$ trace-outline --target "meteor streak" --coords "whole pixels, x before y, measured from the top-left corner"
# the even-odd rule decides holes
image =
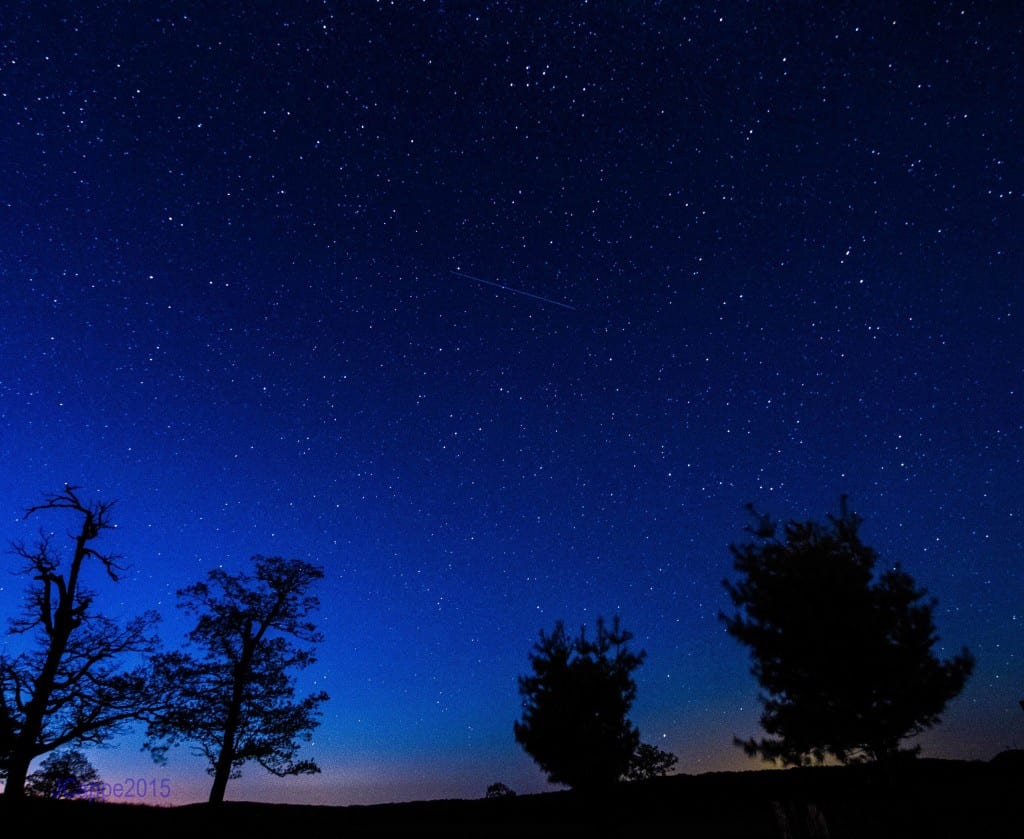
[[[519,289],[484,279],[457,271],[451,270],[451,274],[514,293],[561,307],[572,311],[576,310],[574,306],[554,300]]]

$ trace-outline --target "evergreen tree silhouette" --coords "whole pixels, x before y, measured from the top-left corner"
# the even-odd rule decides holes
[[[519,690],[524,699],[522,719],[514,724],[515,739],[547,774],[549,781],[585,791],[597,791],[613,784],[628,771],[632,757],[639,743],[639,731],[626,718],[637,693],[632,674],[645,658],[645,652],[634,653],[626,646],[633,636],[621,628],[617,616],[610,630],[599,617],[595,639],[589,640],[582,628],[579,637],[570,638],[560,620],[550,635],[543,632],[531,655],[532,675],[519,677]]]
[[[845,763],[861,759],[888,761],[900,753],[900,742],[937,724],[947,703],[960,693],[973,668],[973,658],[966,649],[948,661],[940,661],[931,650],[938,640],[932,617],[935,602],[897,564],[877,573],[878,553],[863,543],[858,535],[862,519],[850,510],[843,495],[839,514],[823,523],[788,521],[780,534],[774,521],[748,507],[756,522],[747,529],[753,540],[731,547],[738,580],[723,582],[737,612],[720,616],[730,634],[750,649],[752,671],[764,690],[761,724],[769,738],[736,741],[748,754],[791,765],[813,764],[831,757]],[[902,752],[916,754],[920,747]]]

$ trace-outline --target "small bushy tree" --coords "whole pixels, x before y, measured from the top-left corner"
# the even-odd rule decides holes
[[[625,776],[625,780],[634,781],[669,775],[678,762],[677,756],[650,744],[640,743],[633,755],[628,769]]]
[[[62,749],[51,753],[43,760],[39,768],[27,777],[25,791],[28,796],[68,799],[85,795],[103,784],[97,771],[82,751],[75,749]]]
[[[516,796],[516,792],[507,785],[502,782],[496,782],[489,785],[486,790],[486,798],[507,798]]]
[[[761,721],[768,738],[735,741],[750,754],[791,765],[820,762],[829,757],[845,762],[864,759],[886,762],[900,753],[900,742],[937,724],[947,703],[960,693],[973,668],[973,659],[966,649],[944,662],[932,650],[938,639],[932,617],[935,601],[896,565],[877,571],[878,553],[860,540],[861,518],[849,509],[844,495],[838,516],[829,515],[827,521],[788,521],[780,531],[772,519],[755,514],[755,524],[747,528],[753,539],[731,547],[738,579],[723,582],[737,611],[721,616],[729,633],[750,649],[753,673],[765,691]]]
[[[627,717],[637,692],[632,673],[643,661],[645,652],[634,653],[626,646],[633,636],[621,628],[617,616],[610,630],[599,617],[593,641],[586,636],[585,629],[575,638],[570,638],[560,620],[550,635],[543,632],[531,655],[532,675],[519,677],[519,690],[523,698],[522,719],[514,724],[515,739],[547,774],[549,781],[588,791],[598,790],[613,784],[626,773],[639,742],[639,732]]]

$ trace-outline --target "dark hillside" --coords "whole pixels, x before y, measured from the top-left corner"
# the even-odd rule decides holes
[[[326,807],[227,802],[217,807],[201,804],[170,808],[100,804],[84,801],[27,800],[16,810],[0,805],[4,826],[19,827],[19,835],[31,835],[30,825],[75,824],[75,837],[206,834],[222,836],[360,837],[440,835],[462,837],[575,837],[660,835],[670,828],[672,836],[744,839],[795,837],[1013,837],[1024,835],[1020,800],[1024,785],[1024,770],[1018,761],[1003,758],[990,763],[931,760],[918,760],[886,779],[867,766],[675,776],[620,786],[613,794],[594,802],[567,791],[496,799],[427,801],[366,806]]]

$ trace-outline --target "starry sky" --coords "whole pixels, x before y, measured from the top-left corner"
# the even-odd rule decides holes
[[[521,706],[516,684],[540,631],[618,614],[646,654],[632,716],[644,739],[678,755],[682,772],[759,768],[730,741],[758,734],[758,692],[745,651],[723,631],[730,543],[743,539],[747,502],[781,518],[822,518],[845,492],[865,521],[862,538],[936,596],[940,653],[971,649],[977,670],[938,728],[921,738],[926,756],[985,759],[1024,742],[1024,467],[1021,114],[1023,14],[1013,3],[535,2],[11,2],[0,10],[0,538],[29,539],[43,523],[63,536],[71,521],[22,519],[25,508],[71,482],[89,499],[118,500],[105,548],[125,554],[132,571],[116,586],[90,578],[109,616],[160,610],[164,645],[178,647],[191,624],[175,607],[175,591],[218,567],[244,571],[252,554],[291,556],[323,565],[320,657],[299,685],[331,694],[311,747],[323,774],[279,781],[255,765],[228,786],[227,798],[336,804],[479,796],[496,780],[524,793],[551,788],[511,734]],[[168,776],[177,802],[205,800],[210,781],[185,748],[155,768],[132,731],[90,757],[106,780]],[[17,610],[25,581],[0,578],[0,613]]]

